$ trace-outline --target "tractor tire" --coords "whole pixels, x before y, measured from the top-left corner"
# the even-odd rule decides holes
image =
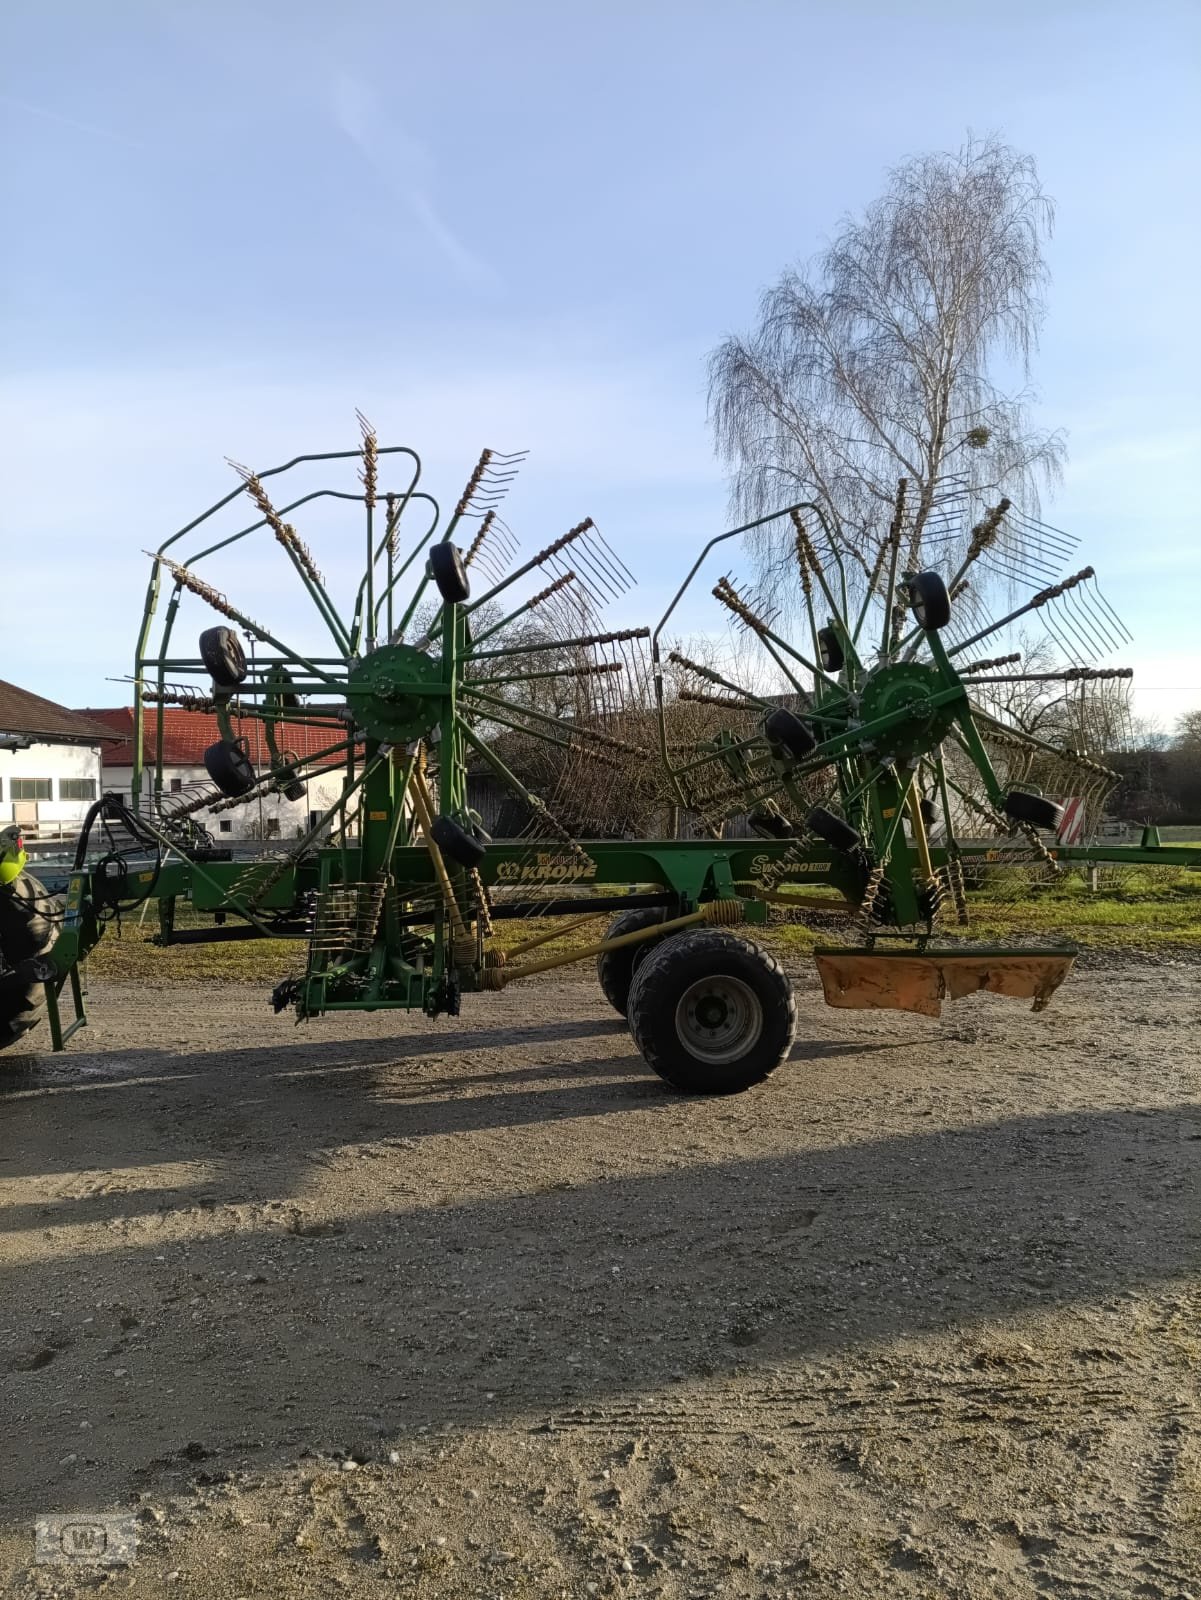
[[[41,1018],[45,992],[40,981],[29,982],[23,963],[21,968],[0,975],[0,1051],[19,1043]]]
[[[817,746],[817,739],[806,724],[792,712],[783,708],[774,709],[765,719],[763,726],[765,735],[772,744],[781,748],[795,760],[801,761],[807,758]]]
[[[950,599],[944,580],[937,572],[923,571],[909,576],[906,581],[911,607],[915,620],[924,631],[931,632],[940,630],[949,623],[951,614]]]
[[[0,955],[10,968],[45,950],[54,938],[55,926],[43,909],[52,897],[41,882],[30,872],[24,871],[8,886],[0,890]]]
[[[429,556],[429,570],[443,600],[449,604],[459,603],[467,600],[470,592],[469,581],[460,550],[450,543],[438,543],[431,548]]]
[[[832,628],[824,628],[819,630],[817,635],[820,663],[825,671],[832,674],[841,670],[845,662],[845,655],[842,643],[836,630]]]
[[[209,776],[222,794],[228,797],[236,797],[245,794],[255,786],[256,774],[243,742],[219,740],[204,751],[204,764]]]
[[[41,912],[48,893],[37,879],[25,871],[0,894],[0,1051],[16,1043],[39,1021],[44,998],[42,986],[44,975],[42,952],[54,939],[54,924]]]
[[[199,645],[201,658],[218,690],[233,690],[247,678],[247,663],[243,647],[236,632],[227,626],[217,626],[200,633]]]
[[[1062,822],[1062,808],[1041,796],[1024,791],[1014,790],[1006,795],[1002,809],[1011,820],[1031,825],[1036,828],[1056,832]]]
[[[431,837],[443,855],[455,863],[466,868],[473,868],[478,866],[486,854],[485,846],[451,818],[441,815],[433,820],[430,831]]]
[[[627,1008],[633,1038],[649,1067],[680,1093],[719,1095],[738,1093],[765,1079],[789,1054],[796,1032],[796,1006],[791,983],[778,962],[759,946],[723,929],[705,928],[680,934],[659,944],[636,970]]]
[[[620,1015],[626,1016],[631,985],[636,971],[644,959],[659,942],[653,939],[598,954],[596,963],[598,980],[606,999]],[[634,909],[619,914],[611,924],[604,936],[606,940],[656,925],[666,919],[663,908],[650,907]]]
[[[854,854],[862,849],[863,841],[859,833],[842,818],[823,807],[815,807],[807,815],[805,820],[807,829],[833,849],[845,854]]]

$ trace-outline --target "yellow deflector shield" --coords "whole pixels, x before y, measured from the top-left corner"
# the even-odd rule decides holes
[[[1034,1000],[1034,1011],[1042,1010],[1069,972],[1077,953],[1074,947],[1013,950],[928,950],[924,952],[826,947],[814,951],[827,1003],[833,1007],[897,1009],[939,1017],[943,1002],[981,991]]]

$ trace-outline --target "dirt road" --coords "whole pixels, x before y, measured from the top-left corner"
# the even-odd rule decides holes
[[[459,1023],[388,1014],[295,1026],[271,1015],[259,990],[96,987],[92,1027],[62,1056],[7,1075],[0,1099],[3,1303],[0,1319],[0,1589],[5,1595],[390,1596],[891,1596],[1201,1597],[1201,1183],[1201,970],[1163,962],[1078,973],[1044,1016],[989,996],[958,1003],[942,1021],[824,1009],[810,974],[800,973],[801,1029],[793,1059],[762,1087],[735,1100],[681,1100],[650,1077],[593,983],[543,983],[468,1002]],[[111,1575],[32,1563],[32,1521],[39,1513],[135,1509],[139,1558]]]

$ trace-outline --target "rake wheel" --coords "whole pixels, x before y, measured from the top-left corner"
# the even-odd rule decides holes
[[[677,676],[669,679],[660,650],[662,632],[713,547],[748,530],[732,529],[706,546],[654,635],[661,742],[680,804],[716,839],[747,826],[760,836],[785,839],[788,816],[804,816],[806,831],[834,853],[822,876],[856,906],[869,943],[885,935],[925,941],[939,917],[961,842],[996,841],[996,861],[1044,873],[1056,871],[1055,856],[1036,832],[1058,830],[1062,817],[1055,790],[1080,796],[1094,818],[1117,777],[1087,752],[1097,736],[1088,725],[1087,694],[1092,683],[1130,676],[1127,670],[1088,666],[1125,635],[1088,567],[1048,586],[1048,566],[1071,552],[1068,538],[1020,516],[1007,499],[973,522],[971,493],[965,489],[956,504],[908,506],[904,480],[876,551],[857,554],[820,505],[796,507],[750,525],[757,531],[790,518],[796,551],[793,571],[762,593],[723,575],[711,590],[726,616],[728,668],[711,624],[704,632],[711,666],[680,650],[667,657]],[[1018,532],[1034,550],[1032,571],[1045,577],[1024,604],[980,627],[982,580],[1027,582],[1022,558],[1005,545]],[[1020,651],[973,662],[966,653],[1000,631],[1014,640],[1033,621],[1043,623],[1060,654],[1044,656],[1049,671],[1022,672]],[[1022,696],[1043,694],[1043,683],[1058,685],[1067,735],[1054,744],[1022,725]],[[681,700],[709,706],[704,731],[680,740]],[[775,896],[790,874],[777,866],[758,888]],[[796,870],[814,870],[800,842]]]
[[[520,889],[524,916],[551,887],[596,874],[576,837],[616,795],[633,804],[644,786],[631,772],[645,762],[641,743],[651,713],[638,629],[601,631],[598,613],[633,582],[588,517],[518,563],[516,538],[498,512],[523,459],[484,450],[448,516],[421,484],[421,461],[408,447],[382,447],[362,417],[362,448],[300,459],[263,473],[237,468],[242,484],[155,552],[135,678],[136,745],[161,749],[162,708],[170,704],[216,717],[221,737],[204,752],[213,788],[178,800],[165,792],[162,767],[134,770],[140,812],[160,821],[169,844],[208,812],[280,798],[312,805],[308,826],[276,855],[239,869],[222,911],[258,923],[314,872],[306,973],[294,991],[302,1017],[337,1007],[415,1003],[432,1012],[457,1009],[459,991],[479,978],[495,911],[519,890],[481,884],[488,834],[469,799],[470,773],[482,774],[504,797],[498,802],[509,830],[527,843],[527,856],[504,866]],[[307,609],[299,638],[290,627],[263,626],[218,585],[233,551],[246,542],[273,538]],[[363,542],[343,537],[331,548],[338,561],[349,547],[363,550],[363,562],[326,579],[289,516],[303,505],[356,514]],[[357,466],[358,484],[294,497],[275,506],[268,480],[316,461]],[[199,604],[224,622],[200,629],[197,659],[180,654],[181,607]],[[257,511],[249,526],[220,527],[244,492]],[[171,585],[161,631],[150,643],[159,597]]]
[[[238,635],[229,627],[219,626],[203,630],[199,640],[200,656],[212,679],[216,689],[233,691],[245,680],[248,668],[245,653]]]

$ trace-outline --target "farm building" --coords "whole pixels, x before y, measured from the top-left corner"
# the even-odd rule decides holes
[[[0,823],[19,823],[30,840],[75,836],[90,804],[99,796],[102,777],[101,746],[112,736],[107,728],[84,713],[78,713],[0,679]]]
[[[201,810],[196,819],[218,842],[250,838],[295,838],[307,830],[313,812],[323,812],[338,799],[342,788],[340,767],[307,782],[305,797],[291,802],[280,793],[258,798],[216,814]],[[163,806],[168,810],[173,796],[183,801],[213,787],[204,765],[204,750],[221,738],[215,715],[169,706],[163,709]],[[100,724],[110,741],[103,752],[103,787],[131,795],[134,740],[134,715],[132,707],[90,709],[78,714]],[[329,730],[296,723],[277,723],[277,736],[281,748],[300,757],[311,756],[334,742]],[[248,752],[257,773],[268,775],[270,759],[259,718],[234,719],[235,734],[247,740]],[[149,791],[155,760],[157,717],[149,710],[143,730],[144,797]]]

